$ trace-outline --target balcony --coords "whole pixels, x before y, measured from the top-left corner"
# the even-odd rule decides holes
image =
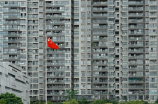
[[[52,75],[47,75],[48,78],[54,77],[52,78],[57,77],[61,77],[59,78],[64,77],[65,77],[65,75],[61,75],[61,74],[56,75],[50,74]]]
[[[129,3],[128,1],[129,5],[143,5],[144,4],[143,1],[129,1]]]
[[[143,89],[145,87],[141,85],[131,85],[130,84],[129,89]]]
[[[134,47],[143,47],[145,45],[141,44],[129,44],[129,46]]]
[[[92,53],[108,53],[108,51],[107,50],[97,49],[92,51],[94,52]]]
[[[105,2],[93,2],[93,6],[97,6],[106,5],[109,3]]]
[[[93,17],[104,17],[104,18],[108,16],[107,14],[93,14]]]
[[[93,68],[93,71],[108,71],[108,68]]]
[[[140,26],[134,25],[129,25],[128,28],[131,29],[135,29],[133,28],[138,29],[139,28],[140,29],[144,28],[144,25],[138,25]]]
[[[47,89],[49,90],[53,89],[51,90],[56,89],[64,89],[69,88],[71,87],[62,86],[58,86],[48,87],[47,85]]]
[[[144,92],[142,91],[129,91],[129,94],[132,94],[137,95],[142,94],[143,96]]]
[[[48,55],[47,60],[51,59],[49,60],[56,59],[65,59],[65,57],[49,57]],[[68,58],[67,57],[67,59],[68,59]]]
[[[3,40],[3,42],[7,42],[10,43],[15,42],[16,43],[21,41],[21,39],[5,39],[7,40]]]
[[[20,51],[9,51],[5,52],[5,51],[2,53],[7,54],[20,54]]]
[[[139,22],[143,22],[143,19],[129,19],[129,22],[133,23],[134,22],[138,23]]]
[[[61,27],[63,26],[60,26],[56,27],[46,27],[47,30],[60,30],[69,29],[71,28]]]
[[[28,46],[28,48],[38,48],[38,45],[33,45],[35,46]]]
[[[47,31],[46,35],[49,36],[55,36],[53,35],[60,36],[65,35],[69,35],[71,34],[61,33],[48,33]]]
[[[68,53],[72,53],[69,51],[47,51],[47,54],[59,54]]]
[[[64,92],[49,92],[46,94],[51,95],[57,96],[62,95],[60,96],[64,95]]]
[[[129,58],[137,59],[140,58],[144,58],[143,55],[137,55],[135,56],[129,56]],[[141,52],[142,52],[142,51],[141,50]]]
[[[99,12],[103,11],[107,11],[109,9],[107,8],[93,8],[93,13],[95,11]]]
[[[46,82],[49,84],[50,82],[50,84],[55,83],[60,83],[58,84],[62,83],[66,83],[65,82],[64,80],[52,80],[54,81],[50,80]]]
[[[70,23],[70,21],[47,21],[46,24],[61,24]]]
[[[49,66],[58,65],[65,65],[65,63],[60,62],[62,63],[51,63],[47,62],[48,67]]]
[[[144,81],[142,80],[129,80],[129,83],[144,83]]]
[[[93,62],[93,65],[107,65],[109,63],[105,62]]]
[[[133,67],[129,68],[129,71],[143,71],[143,67],[138,67],[132,68]]]
[[[12,44],[7,46],[3,46],[5,49],[5,47],[8,48],[19,48],[19,45]]]
[[[19,7],[21,5],[17,4],[3,4],[4,7]]]
[[[105,85],[93,85],[93,87],[91,88],[96,89],[107,89],[109,87]]]
[[[57,4],[57,6],[64,5],[62,6],[69,5],[70,5],[69,2],[64,1],[62,2],[58,2],[46,3],[46,6],[50,5],[52,8],[52,6],[56,6]]]
[[[65,69],[67,68],[61,69],[63,68],[59,69],[61,68],[57,69],[47,69],[47,72],[51,72],[64,71],[70,71],[70,69]]]
[[[143,64],[143,61],[129,61],[129,64],[136,64],[134,65],[139,64]]]
[[[93,80],[93,83],[108,83],[108,80]]]
[[[144,53],[144,50],[142,49],[135,49],[133,50],[129,49],[129,53]],[[133,58],[134,58],[134,57],[133,56]]]
[[[100,31],[95,32],[97,31],[93,31],[93,35],[107,35],[107,31],[102,32],[104,31],[102,31],[98,32]]]
[[[93,59],[108,59],[108,56],[93,56]]]
[[[106,29],[107,31],[107,26],[93,26],[93,29],[98,29],[96,30],[101,29]]]
[[[109,21],[105,20],[99,20],[93,19],[93,23],[107,23]]]
[[[38,40],[33,39],[29,39],[28,42],[38,42]]]
[[[107,77],[109,75],[107,74],[94,74],[93,72],[93,77]]]
[[[137,73],[135,74],[129,74],[129,77],[143,77],[144,75],[143,74],[139,74],[139,72],[137,75]]]
[[[135,37],[137,38],[133,37],[129,37],[129,41],[143,41],[144,39],[140,37]]]
[[[108,92],[106,91],[94,91],[93,94],[95,95],[106,94],[107,96]]]
[[[65,39],[52,39],[53,42],[65,42]]]
[[[143,17],[145,15],[142,13],[129,13],[129,17]]]
[[[46,12],[66,12],[70,11],[70,9],[46,9]]]
[[[48,19],[55,18],[70,18],[72,16],[68,15],[46,15],[47,20]]]
[[[100,44],[97,46],[104,47],[108,47],[108,44]]]
[[[144,10],[143,7],[129,7],[128,10],[131,11],[143,11]]]

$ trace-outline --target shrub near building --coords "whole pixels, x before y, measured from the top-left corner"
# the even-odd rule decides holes
[[[12,93],[8,93],[9,92],[0,95],[0,99],[1,99],[1,101],[0,104],[23,104],[22,99],[19,97],[16,96],[15,94],[12,94]],[[5,100],[3,101],[3,100]],[[3,102],[3,103],[2,103]]]

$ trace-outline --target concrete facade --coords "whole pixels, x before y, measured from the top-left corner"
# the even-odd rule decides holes
[[[21,72],[21,68],[16,66],[16,65],[10,63],[4,62],[0,62],[0,94],[5,93],[7,92],[12,93],[21,98],[24,104],[30,104],[30,99],[29,94],[30,88],[29,81],[29,77],[24,74]]]
[[[22,67],[22,71],[31,77],[30,94],[31,99],[36,100],[47,100],[60,101],[64,100],[65,90],[71,88],[78,91],[77,97],[79,98],[83,96],[89,100],[96,99],[108,99],[106,98],[122,100],[149,100],[154,101],[158,98],[157,91],[158,87],[157,86],[157,54],[158,50],[157,45],[158,40],[157,23],[158,23],[157,16],[158,0],[79,0],[7,0],[3,1],[1,0],[0,3],[0,40],[0,61],[8,61]],[[53,50],[46,47],[46,36],[48,37],[59,46],[59,50]]]

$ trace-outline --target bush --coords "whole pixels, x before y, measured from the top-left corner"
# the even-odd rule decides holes
[[[158,99],[154,102],[157,104],[158,104]]]
[[[74,99],[72,99],[69,101],[62,102],[62,104],[78,104],[78,102]]]
[[[106,103],[118,104],[118,101],[106,99],[105,102]]]
[[[81,104],[89,104],[89,103],[86,98],[83,98],[79,100],[78,103]]]
[[[7,103],[5,104],[10,104],[11,101],[12,103],[13,104],[23,104],[22,99],[21,98],[16,96],[15,94],[9,93],[8,92],[0,95],[0,99],[5,99],[3,100]]]
[[[105,101],[103,100],[96,100],[92,102],[90,103],[92,104],[105,104]]]
[[[136,101],[130,101],[126,103],[128,104],[144,104],[144,101],[134,100]]]
[[[6,104],[6,101],[4,99],[0,99],[0,104]]]

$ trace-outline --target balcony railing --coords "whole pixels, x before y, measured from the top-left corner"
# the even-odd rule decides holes
[[[143,64],[143,62],[139,61],[133,61],[129,62],[129,64]]]
[[[129,19],[129,22],[143,22],[143,19]]]
[[[142,13],[129,13],[129,16],[144,16],[144,14]]]
[[[129,46],[145,46],[142,44],[129,44]]]
[[[141,53],[145,51],[143,50],[129,50],[129,52],[137,52],[135,53],[140,52]]]
[[[101,4],[107,5],[107,2],[93,2],[94,5],[103,5]]]
[[[130,7],[127,9],[132,10],[136,10],[134,11],[143,10],[143,7]]]
[[[143,1],[130,1],[127,3],[134,5],[140,5],[144,4]]]

